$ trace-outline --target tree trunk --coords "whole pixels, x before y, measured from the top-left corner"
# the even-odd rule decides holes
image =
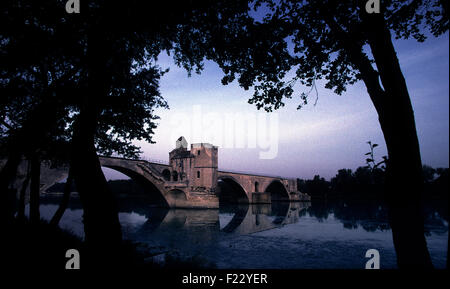
[[[115,198],[109,188],[99,162],[95,146],[95,137],[102,98],[107,98],[107,85],[106,56],[108,48],[103,40],[101,32],[92,31],[88,35],[88,52],[87,57],[89,70],[88,81],[88,94],[84,96],[72,141],[73,145],[71,160],[71,167],[74,179],[83,207],[83,217],[85,236],[85,240],[88,246],[96,254],[95,259],[100,262],[113,254],[108,250],[112,250],[121,244],[122,238],[121,228],[118,217],[118,212]]]
[[[35,224],[39,223],[40,219],[39,205],[40,191],[40,158],[36,152],[31,158],[31,173],[30,196],[30,222]]]
[[[74,134],[74,153],[72,161],[74,178],[80,197],[83,207],[84,212],[83,217],[86,241],[90,242],[107,241],[112,242],[121,240],[121,234],[114,197],[110,191],[100,165],[94,143],[94,138],[91,127],[94,126],[83,115],[88,112],[80,112],[80,118],[85,120],[81,120],[78,134]]]
[[[69,171],[65,186],[64,185],[64,190],[62,199],[60,204],[57,210],[52,218],[49,225],[58,226],[59,223],[62,217],[68,206],[68,204],[70,200],[71,189],[73,181],[73,177],[72,170],[73,169],[69,168]]]
[[[87,247],[85,263],[90,268],[95,268],[99,266],[103,268],[108,267],[114,267],[117,260],[115,259],[119,253],[122,237],[121,228],[118,217],[118,212],[114,197],[112,193],[109,189],[104,175],[101,169],[100,163],[95,150],[93,129],[96,124],[95,118],[92,114],[92,110],[80,110],[80,122],[73,139],[74,144],[71,169],[73,169],[73,176],[80,198],[83,208],[83,219],[85,236],[85,240]]]
[[[25,200],[27,188],[29,187],[29,184],[31,176],[31,166],[29,161],[28,163],[27,174],[22,186],[19,196],[19,203],[18,207],[17,218],[19,222],[23,222],[25,219]]]
[[[387,188],[386,199],[388,207],[390,225],[392,229],[394,245],[397,253],[397,261],[399,268],[433,268],[424,235],[424,220],[422,208],[423,183],[422,166],[419,144],[416,131],[414,115],[408,91],[391,38],[390,32],[386,26],[382,15],[371,14],[367,19],[366,25],[368,32],[369,44],[376,63],[385,93],[381,95],[373,96],[372,99],[379,98],[375,104],[386,143],[388,152],[387,174],[386,181]]]
[[[8,159],[0,174],[0,199],[1,197],[0,206],[0,215],[1,213],[0,222],[1,222],[8,226],[12,224],[14,220],[15,207],[15,203],[16,197],[14,191],[10,189],[10,185],[16,176],[18,166],[19,166],[21,158],[21,154],[16,151],[11,151],[9,155]]]

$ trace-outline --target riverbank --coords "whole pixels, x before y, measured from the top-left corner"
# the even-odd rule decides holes
[[[88,268],[92,270],[96,270],[101,269],[92,267],[89,263],[93,256],[89,256],[87,245],[81,238],[72,232],[50,225],[47,221],[42,220],[37,224],[32,224],[27,220],[20,222],[16,222],[9,227],[5,232],[2,263],[7,264],[9,270],[26,271],[60,271],[65,270],[67,261],[71,258],[66,257],[67,250],[74,249],[78,251],[80,255],[80,262],[83,268]],[[105,267],[122,270],[139,269],[215,269],[214,265],[198,257],[192,258],[183,258],[175,253],[174,254],[151,247],[144,243],[134,242],[130,240],[124,240],[120,246],[113,254],[115,260],[114,264],[104,264]]]

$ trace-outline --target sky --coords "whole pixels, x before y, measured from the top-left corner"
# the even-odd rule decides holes
[[[369,151],[368,141],[379,144],[375,151],[376,161],[388,154],[375,110],[362,81],[347,87],[347,91],[340,96],[323,87],[325,82],[317,82],[318,98],[314,106],[315,94],[311,93],[311,101],[298,111],[300,92],[307,92],[310,88],[297,86],[293,98],[285,101],[285,106],[272,113],[257,110],[255,105],[246,103],[253,93],[239,87],[236,81],[226,86],[221,85],[222,72],[215,63],[207,62],[201,75],[193,74],[190,78],[184,69],[177,67],[169,56],[162,54],[157,62],[161,67],[171,69],[161,80],[161,92],[171,109],[158,109],[154,112],[161,117],[153,138],[156,143],[135,142],[141,147],[143,159],[168,161],[168,154],[175,146],[176,138],[184,136],[189,144],[203,142],[219,146],[219,169],[254,173],[292,178],[310,178],[319,175],[328,179],[336,175],[338,169],[345,168],[354,169],[365,164],[365,153]],[[413,40],[393,40],[406,81],[414,110],[423,163],[435,167],[449,167],[449,33],[437,38],[431,37],[421,44]],[[104,169],[108,179],[123,178],[122,174]]]

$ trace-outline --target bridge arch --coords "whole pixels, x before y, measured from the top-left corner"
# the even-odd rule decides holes
[[[284,184],[279,180],[274,180],[266,187],[265,192],[269,192],[271,195],[271,200],[272,202],[277,201],[288,201],[290,200],[289,193],[286,188]]]
[[[174,181],[178,181],[178,172],[176,171],[172,171],[172,180]]]
[[[108,165],[101,165],[104,167],[109,168],[117,171],[129,177],[144,189],[146,193],[146,197],[148,197],[151,201],[153,203],[160,206],[167,207],[169,206],[168,202],[163,190],[153,182],[138,172],[132,169],[120,166]]]
[[[184,206],[187,201],[187,197],[185,192],[179,189],[173,189],[167,192],[167,198],[168,196],[171,200],[171,205],[176,207],[180,207]]]
[[[277,201],[271,203],[271,214],[274,218],[275,217],[272,223],[276,225],[279,225],[283,223],[287,218],[291,207],[291,203],[289,202],[275,202]]]
[[[218,176],[219,199],[219,203],[249,203],[249,199],[247,193],[243,187],[233,176]]]
[[[167,183],[162,172],[165,168],[161,171],[151,166],[149,166],[147,162],[143,161],[105,157],[100,157],[101,166],[117,170],[132,178],[143,182],[144,185],[152,186],[153,190],[155,187],[158,190],[154,190],[148,196],[160,199],[158,205],[164,207],[190,207],[191,203],[188,196],[185,191],[180,189],[172,190],[166,185]]]
[[[233,207],[234,214],[232,218],[221,230],[221,231],[225,232],[230,233],[236,230],[242,223],[245,219],[248,214],[249,206],[248,204],[244,204]]]
[[[163,177],[166,181],[170,181],[171,177],[171,173],[169,169],[164,169],[162,172]]]

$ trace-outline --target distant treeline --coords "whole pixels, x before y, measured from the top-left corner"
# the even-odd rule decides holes
[[[336,175],[328,181],[316,174],[313,179],[307,180],[298,178],[297,181],[298,188],[301,192],[309,194],[312,199],[359,199],[363,200],[374,199],[382,200],[384,197],[385,170],[380,168],[373,169],[369,167],[358,167],[354,172],[350,169],[340,169]],[[424,164],[423,171],[425,186],[425,197],[432,199],[448,199],[449,183],[449,168],[439,168],[435,169]]]
[[[108,183],[111,191],[116,195],[126,194],[131,195],[141,195],[145,194],[145,189],[137,183],[131,179],[127,179],[123,180],[109,180]],[[56,184],[47,189],[46,192],[51,193],[62,193],[64,190],[65,183],[56,183]],[[76,184],[72,184],[71,191],[73,192],[77,191],[75,185]]]

